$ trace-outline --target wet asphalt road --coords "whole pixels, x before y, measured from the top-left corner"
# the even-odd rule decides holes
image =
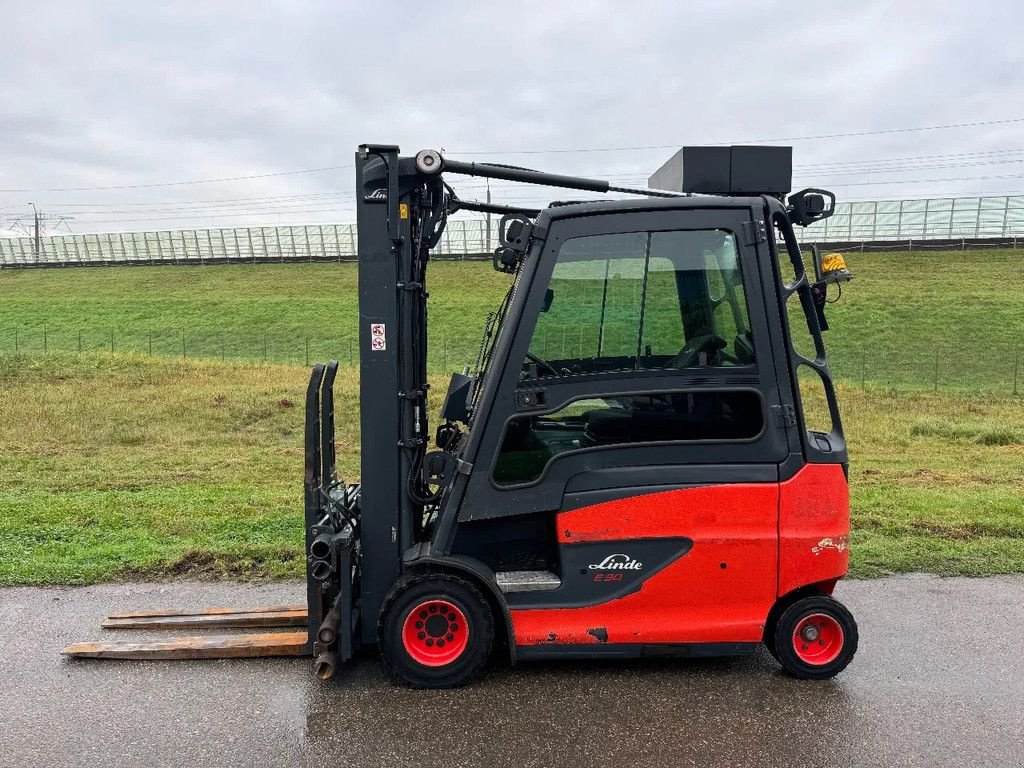
[[[1024,577],[975,580],[913,576],[841,584],[837,593],[860,620],[861,650],[850,668],[832,683],[799,682],[783,676],[765,651],[746,659],[531,664],[491,671],[482,682],[454,692],[411,691],[388,683],[372,654],[356,661],[325,686],[312,678],[309,659],[160,662],[67,661],[57,654],[66,643],[103,636],[97,625],[105,612],[135,608],[302,602],[300,585],[175,584],[120,585],[55,590],[0,589],[0,766],[401,766],[594,766],[601,768],[644,766],[1024,766],[1024,664],[1020,629],[1024,624]]]

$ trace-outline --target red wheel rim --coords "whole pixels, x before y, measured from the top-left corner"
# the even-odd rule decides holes
[[[792,637],[793,648],[798,658],[805,663],[816,666],[826,665],[836,659],[843,647],[844,635],[842,628],[836,619],[829,615],[821,613],[817,613],[805,617],[797,624]]]
[[[468,646],[470,630],[465,615],[460,608],[447,600],[433,599],[422,602],[414,607],[407,615],[403,624],[402,637],[404,648],[411,658],[420,664],[431,667],[440,667],[451,663],[458,659]]]

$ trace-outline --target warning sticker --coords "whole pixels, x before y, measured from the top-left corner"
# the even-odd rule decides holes
[[[371,351],[386,351],[386,331],[384,323],[372,323],[370,327],[371,331]]]

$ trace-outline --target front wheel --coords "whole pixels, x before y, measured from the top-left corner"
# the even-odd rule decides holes
[[[447,688],[463,685],[479,673],[489,657],[493,641],[494,621],[490,607],[479,590],[469,581],[448,574],[414,574],[403,578],[394,586],[384,604],[378,626],[378,641],[384,664],[391,675],[400,681],[417,688]]]
[[[803,679],[827,679],[835,676],[849,664],[856,652],[858,643],[858,629],[851,612],[835,599],[827,596],[812,596],[798,600],[786,609],[778,619],[774,633],[774,654],[787,672],[795,677]]]

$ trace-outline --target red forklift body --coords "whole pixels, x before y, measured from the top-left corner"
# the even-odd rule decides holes
[[[429,150],[407,158],[391,145],[363,145],[356,155],[359,264],[361,483],[346,485],[336,472],[332,386],[338,363],[315,367],[307,394],[305,475],[308,643],[319,676],[326,678],[362,644],[378,646],[389,672],[415,686],[442,687],[465,683],[501,647],[511,661],[538,657],[743,654],[764,644],[789,673],[806,678],[828,678],[846,667],[857,647],[856,623],[830,593],[848,567],[849,519],[846,446],[822,336],[827,285],[840,276],[822,277],[817,253],[809,276],[792,228],[830,215],[836,198],[822,189],[789,193],[790,150],[770,147],[703,148],[677,156],[679,166],[659,179],[676,190],[617,188],[608,183],[492,164],[455,162]],[[465,210],[502,215],[493,267],[513,276],[508,293],[487,321],[474,369],[453,376],[435,429],[428,409],[428,264],[449,216]],[[617,191],[640,199],[566,203],[530,209],[461,200],[445,178],[462,174],[596,192]],[[807,429],[799,372],[815,379],[832,424],[826,433]],[[797,352],[791,335],[797,327],[813,341],[813,357]]]

